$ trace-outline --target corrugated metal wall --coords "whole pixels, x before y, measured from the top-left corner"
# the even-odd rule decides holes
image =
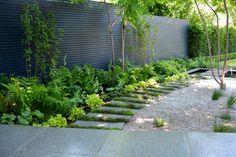
[[[60,48],[62,53],[60,59],[62,64],[63,57],[67,54],[67,65],[70,67],[76,64],[91,64],[98,68],[106,68],[111,59],[111,47],[109,34],[107,31],[107,17],[103,3],[93,2],[89,2],[88,4],[80,5],[74,5],[67,3],[47,1],[45,0],[40,0],[39,3],[43,11],[46,12],[50,10],[54,15],[56,19],[57,28],[63,28],[65,34],[61,43],[60,44]],[[22,56],[23,50],[21,43],[22,37],[22,30],[20,20],[21,7],[24,1],[25,0],[10,0],[6,1],[0,1],[0,73],[2,72],[10,74],[21,75],[25,75],[25,69],[24,60]],[[168,58],[173,56],[180,57],[186,56],[187,52],[187,29],[188,25],[185,20],[172,19],[156,17],[152,21],[153,26],[158,24],[157,42],[156,40],[157,46],[158,58]],[[136,53],[131,53],[128,51],[129,47],[134,47],[134,43],[135,39],[134,35],[127,34],[127,42],[126,51],[129,58],[133,60],[134,63],[141,63],[140,60],[143,60],[143,57]],[[121,47],[120,24],[119,20],[114,26],[114,30],[115,50],[117,58],[120,57]],[[115,17],[116,13],[114,6],[109,6],[110,10],[111,18]],[[147,54],[148,58],[146,59],[148,62],[150,55],[150,49]]]

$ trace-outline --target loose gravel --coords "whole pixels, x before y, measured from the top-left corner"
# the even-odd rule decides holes
[[[227,78],[225,81],[227,86],[227,90],[224,93],[223,97],[216,101],[211,100],[211,97],[214,90],[219,89],[219,85],[212,79],[204,80],[199,80],[195,83],[186,88],[177,89],[169,94],[158,98],[154,98],[148,106],[141,110],[137,112],[130,122],[125,125],[124,130],[133,131],[159,130],[172,131],[210,132],[213,132],[213,127],[215,119],[218,121],[221,114],[227,111],[226,105],[228,97],[232,94],[236,96],[236,79],[231,79]],[[160,118],[160,117],[165,119],[165,126],[160,128],[156,128],[153,124],[154,118]],[[236,104],[233,109],[230,109],[231,115],[235,118],[229,123],[236,124]]]

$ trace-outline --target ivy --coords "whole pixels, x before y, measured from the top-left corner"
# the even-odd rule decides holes
[[[26,68],[26,72],[28,77],[32,76],[32,72],[34,72],[34,76],[38,76],[41,78],[46,78],[51,70],[56,67],[58,58],[60,51],[58,47],[59,42],[62,38],[64,33],[62,29],[57,29],[55,24],[55,20],[52,13],[49,13],[44,16],[39,7],[39,5],[36,1],[31,3],[24,3],[23,7],[23,11],[21,15],[21,21],[23,29],[23,38],[22,43],[24,47],[24,54],[23,56],[25,60]]]

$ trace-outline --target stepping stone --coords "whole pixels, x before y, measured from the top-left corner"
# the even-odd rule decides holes
[[[154,96],[156,96],[157,97],[161,95],[161,93],[160,92],[150,91],[146,90],[148,91],[136,91],[132,93],[147,95]]]
[[[116,120],[120,120],[122,119],[126,121],[127,121],[133,116],[121,115],[115,114],[111,114],[97,113],[93,113],[91,112],[86,115],[86,116],[90,118],[98,118],[98,119],[100,118],[104,120],[110,119],[114,120],[118,119]]]
[[[156,89],[158,89],[168,91],[172,91],[176,89],[173,87],[163,86],[161,86]]]
[[[128,97],[137,98],[147,99],[152,98],[146,94],[147,95],[143,94],[140,94],[130,93],[126,96]]]
[[[98,110],[111,111],[115,111],[120,112],[125,111],[129,111],[133,113],[137,112],[139,110],[137,109],[126,108],[114,107],[104,106],[100,106]]]
[[[164,84],[163,87],[171,88],[180,89],[178,88],[183,88],[184,86],[183,85],[169,84]]]
[[[158,88],[147,88],[148,91],[156,92],[166,94],[168,94],[172,92],[169,90],[165,90]]]
[[[127,108],[140,109],[145,107],[145,104],[136,103],[130,102],[115,101],[111,101],[111,102],[105,104],[104,106],[111,106],[116,107]]]
[[[148,103],[148,101],[146,99],[138,98],[124,97],[121,97],[114,99],[118,101],[128,102],[141,103]]]
[[[89,121],[85,121],[79,120],[77,121],[73,124],[79,127],[90,128],[98,128],[113,129],[121,129],[119,130],[123,129],[123,128],[125,124],[124,122],[110,123],[112,122],[105,122]]]

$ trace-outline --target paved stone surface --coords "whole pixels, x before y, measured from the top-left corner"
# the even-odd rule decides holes
[[[46,128],[23,126],[0,125],[0,157],[77,157],[152,157],[236,157],[236,134],[197,133],[169,132],[156,131],[136,132],[99,130],[64,128]]]
[[[44,131],[45,131],[45,128],[41,128],[29,127],[29,129],[25,129],[25,127],[20,127],[12,125],[13,126],[4,125],[0,125],[0,157],[3,157],[8,156],[13,153],[22,146],[23,146],[32,140],[33,140],[34,137],[39,135],[40,134]]]
[[[187,133],[187,138],[191,152],[191,156],[194,157],[236,157],[236,134],[232,134],[214,133],[202,134],[204,133]]]
[[[92,127],[90,126],[95,127],[99,127],[103,128],[106,127],[104,128],[119,129],[123,129],[123,128],[125,124],[124,122],[117,122],[115,123],[105,122],[89,121],[85,121],[79,120],[77,121],[73,124],[85,127]]]
[[[98,155],[100,157],[190,157],[190,151],[188,147],[188,144],[185,136],[184,133],[179,133],[175,132],[171,133],[163,132],[111,132],[108,139],[104,144],[100,151]]]
[[[100,105],[99,110],[109,111],[113,110],[112,111],[122,112],[120,111],[130,111],[134,113],[138,111],[138,109],[125,108],[113,107],[105,106],[101,106]]]
[[[129,120],[131,117],[132,116],[121,115],[115,114],[111,114],[97,113],[90,113],[92,112],[89,113],[85,116],[89,117],[104,118],[104,119],[109,118],[115,119],[120,118]]]

